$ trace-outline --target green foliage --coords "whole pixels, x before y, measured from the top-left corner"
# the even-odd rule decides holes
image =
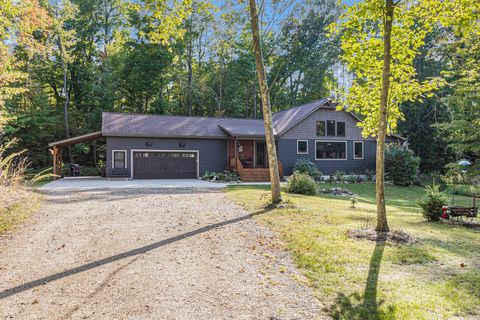
[[[472,185],[452,184],[454,185],[449,185],[446,190],[447,193],[453,195],[459,195],[468,197],[472,197],[476,195],[480,197],[480,186],[478,185]]]
[[[237,172],[228,171],[220,172],[213,172],[205,171],[202,176],[202,179],[211,181],[211,180],[228,182],[239,181],[240,177]]]
[[[343,181],[344,178],[346,174],[344,171],[338,170],[334,173],[335,180],[338,181]]]
[[[306,174],[313,178],[314,179],[319,179],[322,174],[318,169],[318,167],[313,163],[307,159],[303,158],[298,158],[295,162],[293,166],[293,171],[296,171],[300,173]]]
[[[294,172],[293,175],[288,178],[285,188],[285,192],[291,193],[307,195],[311,195],[316,194],[316,186],[315,182],[309,175],[302,173],[298,172]]]
[[[402,186],[410,186],[418,182],[418,173],[420,160],[411,150],[394,143],[387,145],[385,155],[385,172],[387,180],[391,180],[394,184]]]
[[[426,220],[431,221],[438,221],[442,213],[441,210],[442,206],[447,205],[447,197],[440,189],[438,185],[434,185],[430,186],[426,186],[426,194],[424,198],[418,200],[418,204],[422,209],[422,213]]]

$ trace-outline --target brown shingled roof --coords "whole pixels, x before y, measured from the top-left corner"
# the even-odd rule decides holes
[[[172,116],[137,114],[115,113],[105,112],[102,116],[102,131],[104,136],[126,136],[149,137],[163,137],[226,138],[231,135],[234,136],[260,136],[264,135],[263,121],[259,119],[219,118],[196,117],[182,116]]]

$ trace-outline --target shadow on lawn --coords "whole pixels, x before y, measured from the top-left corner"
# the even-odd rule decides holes
[[[130,257],[138,256],[147,252],[196,235],[210,231],[210,230],[247,220],[254,216],[267,213],[274,208],[267,207],[262,210],[255,213],[242,216],[232,219],[208,225],[204,227],[169,238],[141,247],[85,264],[51,275],[25,283],[15,287],[10,288],[0,292],[0,299],[6,298],[24,291],[64,278],[105,265]]]
[[[338,293],[333,305],[328,310],[331,315],[336,319],[370,319],[389,318],[389,315],[393,315],[395,310],[389,308],[388,310],[380,310],[379,307],[384,301],[377,302],[378,279],[386,240],[384,237],[379,237],[376,243],[370,262],[368,274],[363,296],[363,297],[357,292],[347,296],[343,293]]]

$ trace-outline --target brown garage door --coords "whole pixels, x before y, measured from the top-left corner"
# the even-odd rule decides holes
[[[133,152],[133,179],[190,179],[197,178],[197,153],[193,152]]]

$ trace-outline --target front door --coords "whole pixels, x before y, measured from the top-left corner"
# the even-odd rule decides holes
[[[262,168],[266,167],[266,147],[264,142],[261,142],[257,141],[255,147],[255,161],[256,167],[258,167]]]

